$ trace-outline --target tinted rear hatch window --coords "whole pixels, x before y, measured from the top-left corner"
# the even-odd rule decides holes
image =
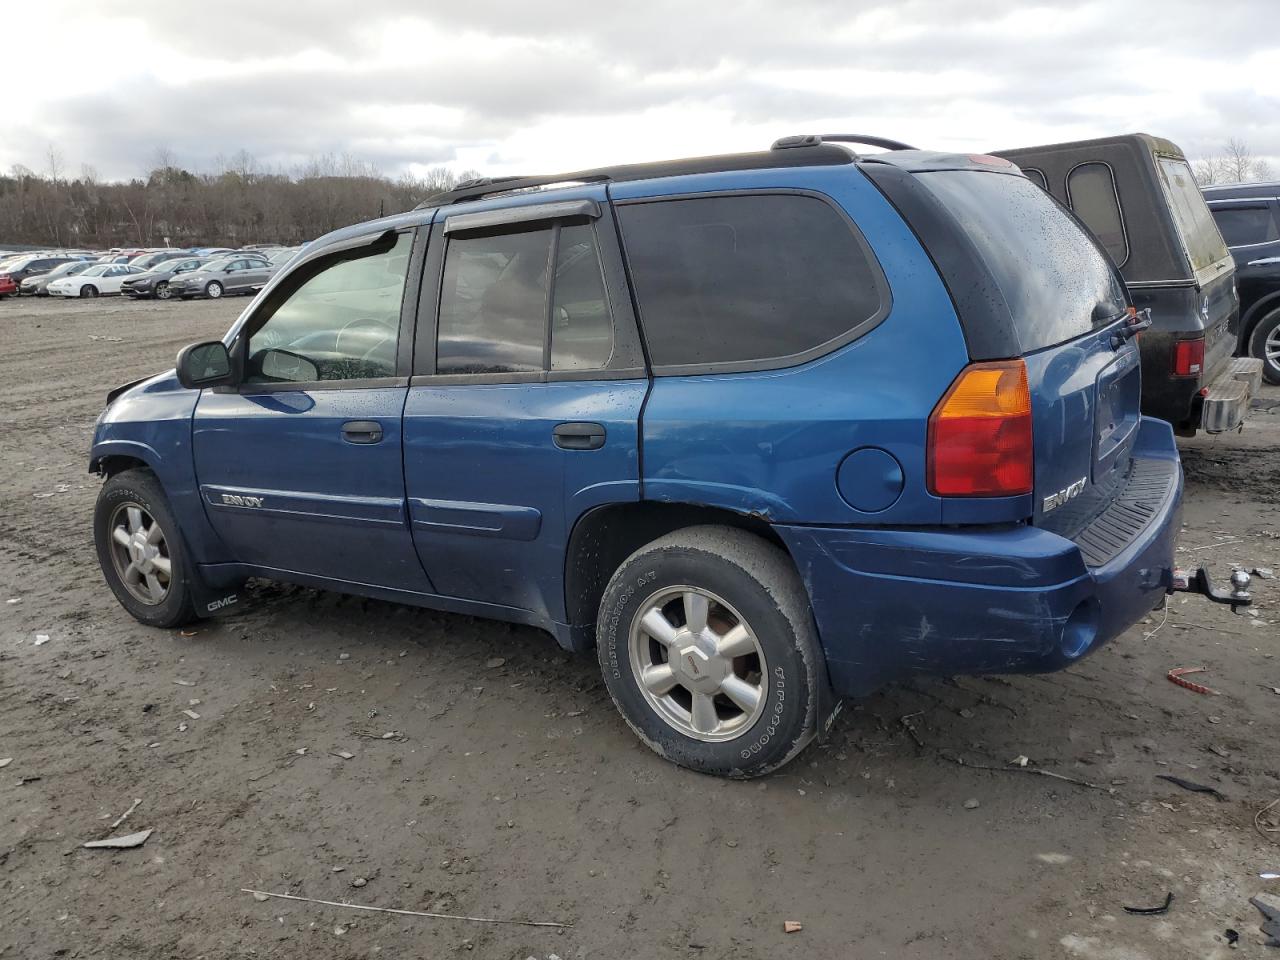
[[[1108,324],[1127,309],[1124,287],[1104,253],[1075,220],[1038,186],[1023,177],[984,171],[952,170],[918,174],[919,180],[949,209],[992,275],[1019,338],[1008,355],[1031,352],[1071,340]],[[947,278],[954,284],[965,278]]]

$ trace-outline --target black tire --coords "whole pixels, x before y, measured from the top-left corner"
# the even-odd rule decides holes
[[[632,554],[615,572],[604,592],[597,621],[598,656],[606,685],[625,721],[645,743],[665,759],[700,772],[739,779],[765,775],[793,759],[815,736],[818,726],[820,693],[827,683],[825,667],[807,595],[791,560],[778,547],[748,532],[728,527],[690,527],[662,537]],[[739,719],[748,724],[728,738],[711,743],[688,734],[662,713],[642,690],[633,659],[631,637],[641,618],[669,590],[686,585],[724,599],[727,614],[738,614],[754,635],[759,654],[733,660],[735,672],[754,663],[755,671],[745,675],[763,692],[763,706],[750,716],[743,708]],[[674,665],[670,648],[649,640],[650,647]],[[738,708],[714,693],[717,713]],[[711,621],[718,608],[713,599]]]
[[[1280,340],[1280,310],[1276,310],[1263,317],[1254,328],[1249,339],[1249,355],[1263,360],[1263,376],[1269,383],[1280,384],[1280,358],[1268,359],[1266,345],[1268,340]]]
[[[79,294],[80,298],[95,298],[99,296],[99,292],[95,285],[87,284],[81,287]]]
[[[184,625],[197,619],[187,578],[188,560],[180,530],[158,479],[147,469],[132,469],[116,474],[106,481],[100,491],[94,513],[94,532],[98,558],[105,580],[121,604],[137,621],[150,626],[169,628]],[[147,603],[135,596],[125,582],[114,554],[113,525],[121,510],[127,511],[130,505],[137,505],[160,527],[164,539],[163,548],[170,565],[167,588],[162,601]]]
[[[209,281],[204,290],[205,296],[210,299],[218,299],[222,297],[225,291],[223,286],[217,281]]]
[[[166,300],[170,299],[172,295],[167,282],[161,282],[156,284],[154,291],[154,297],[159,300]]]

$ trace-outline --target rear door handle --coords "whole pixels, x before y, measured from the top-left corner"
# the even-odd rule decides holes
[[[383,430],[381,424],[376,421],[361,420],[357,421],[348,421],[342,425],[342,436],[345,441],[358,444],[369,444],[378,443],[383,438]]]
[[[594,450],[605,446],[606,432],[604,426],[598,423],[584,422],[570,422],[557,425],[553,432],[554,442],[558,447],[568,450]]]

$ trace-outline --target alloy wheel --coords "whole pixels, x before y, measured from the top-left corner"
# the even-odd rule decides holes
[[[761,645],[746,620],[725,600],[706,590],[687,584],[660,589],[639,605],[628,636],[632,670],[640,690],[650,707],[668,724],[686,736],[706,743],[733,739],[749,729],[763,711],[767,698],[767,666]]]
[[[109,524],[113,565],[117,576],[131,595],[141,603],[154,606],[164,602],[171,585],[172,567],[167,540],[161,526],[145,508],[134,502],[122,502],[112,512]]]

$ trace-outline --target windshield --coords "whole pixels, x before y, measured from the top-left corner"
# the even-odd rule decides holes
[[[113,265],[110,264],[94,264],[83,272],[83,276],[100,276]]]
[[[1009,309],[1024,352],[1036,350],[1079,337],[1115,319],[1127,309],[1127,294],[1108,258],[1074,218],[1038,186],[1026,178],[980,171],[955,170],[919,174],[920,178],[952,212],[990,270]]]
[[[1170,157],[1159,157],[1160,179],[1193,271],[1197,272],[1225,258],[1228,251],[1187,163]]]

